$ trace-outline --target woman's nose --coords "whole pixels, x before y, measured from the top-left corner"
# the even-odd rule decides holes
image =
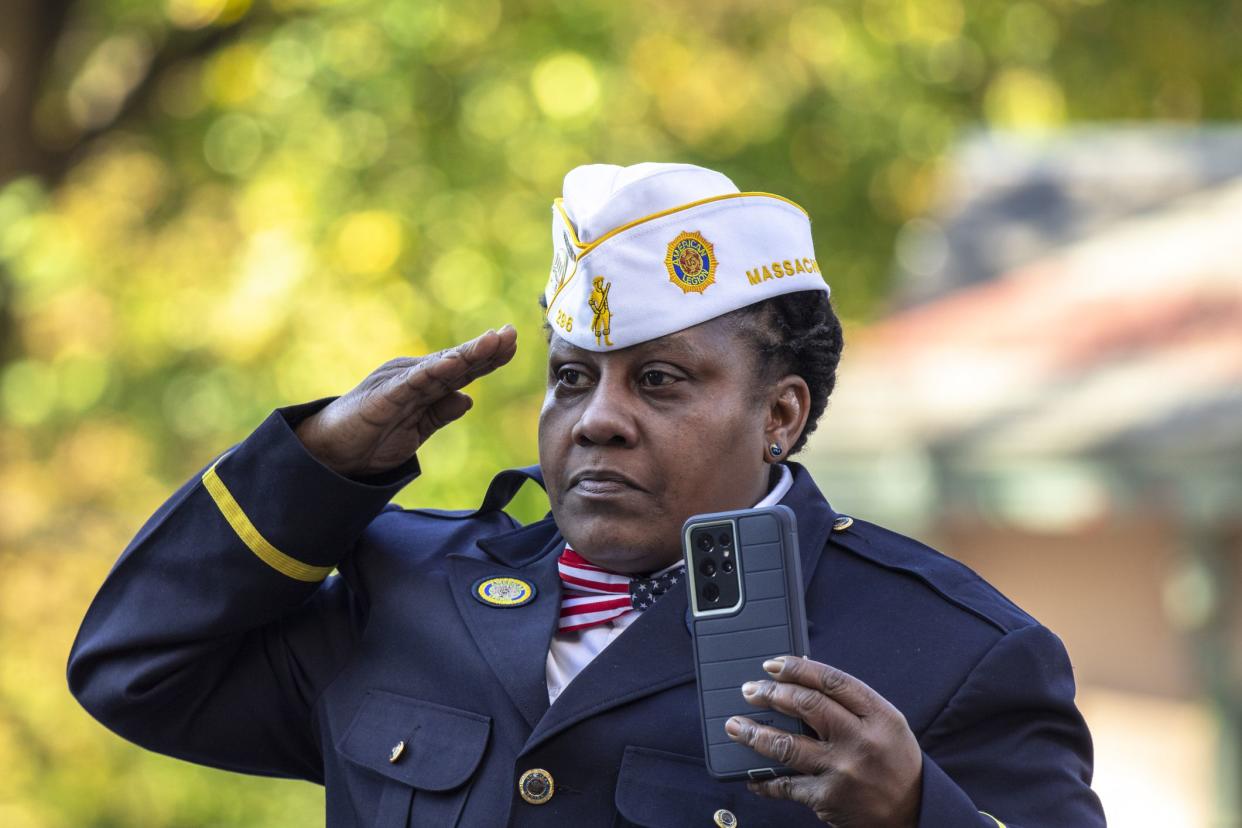
[[[572,430],[572,436],[576,444],[584,447],[593,445],[600,446],[607,445],[624,447],[633,446],[637,439],[637,426],[630,393],[622,382],[601,380],[593,390]]]

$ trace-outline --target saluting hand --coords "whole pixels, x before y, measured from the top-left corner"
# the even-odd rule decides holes
[[[748,783],[749,788],[762,796],[797,801],[812,809],[821,821],[840,826],[911,828],[916,824],[920,801],[922,752],[902,713],[866,684],[844,672],[813,660],[785,656],[763,663],[774,680],[743,684],[743,694],[750,703],[800,718],[820,735],[818,739],[758,724],[743,716],[728,720],[725,730],[733,740],[804,774]]]
[[[437,430],[465,414],[473,404],[471,398],[460,389],[472,381],[508,363],[516,351],[516,330],[508,324],[498,331],[491,330],[457,346],[424,357],[397,357],[378,367],[356,387],[298,425],[295,432],[310,453],[322,463],[342,475],[365,476],[388,471],[406,461]]]

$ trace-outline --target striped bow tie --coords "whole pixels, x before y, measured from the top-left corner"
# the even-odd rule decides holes
[[[563,583],[562,599],[558,629],[562,632],[577,630],[608,622],[630,611],[648,609],[661,596],[680,582],[684,574],[684,563],[677,563],[648,578],[632,577],[608,571],[587,561],[567,545],[558,560],[558,570]]]

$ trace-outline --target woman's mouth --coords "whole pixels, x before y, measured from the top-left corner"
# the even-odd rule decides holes
[[[576,493],[587,496],[606,497],[644,491],[633,479],[622,473],[612,470],[585,470],[575,474],[571,477],[569,489]]]

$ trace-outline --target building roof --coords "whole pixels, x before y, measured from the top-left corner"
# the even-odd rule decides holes
[[[1023,156],[1029,149],[1019,140],[1016,163],[985,164],[1004,155],[997,137],[964,150],[966,171],[954,179],[959,187],[977,166],[992,169],[972,197],[959,191],[946,201],[958,208],[939,219],[957,251],[944,260],[968,272],[944,281],[957,287],[896,312],[850,338],[820,445],[830,453],[863,454],[902,445],[986,461],[1086,455],[1102,459],[1217,457],[1223,451],[1242,455],[1242,130],[1188,135],[1174,143],[1166,131],[1126,130],[1106,136],[1098,132],[1045,144],[1037,161]],[[984,219],[987,204],[1026,202],[1025,194],[1046,190],[1049,180],[1059,180],[1079,205],[1065,214],[1065,201],[1043,200],[1044,211]],[[1018,256],[990,236],[992,228],[1005,227],[1041,241]],[[995,247],[986,266],[975,252]],[[1134,179],[1132,192],[1120,184],[1129,175]],[[1091,194],[1089,184],[1112,180]]]
[[[1100,125],[1048,133],[978,132],[965,139],[950,159],[935,215],[912,223],[898,250],[899,289],[896,304],[902,307],[923,303],[967,286],[991,280],[1052,251],[1099,234],[1113,224],[1151,210],[1159,210],[1172,200],[1204,191],[1242,176],[1242,127],[1151,126]]]

